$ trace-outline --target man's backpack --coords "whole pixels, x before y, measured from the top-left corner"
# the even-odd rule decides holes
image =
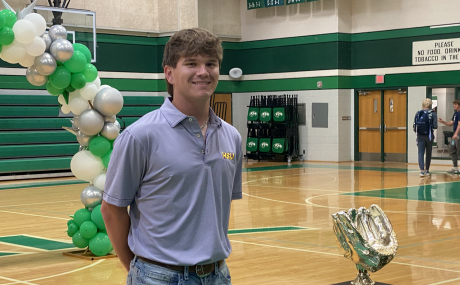
[[[429,111],[430,110],[421,110],[416,114],[415,118],[415,122],[414,122],[416,133],[420,135],[429,135],[431,132],[432,127],[432,123],[431,120],[432,116]]]

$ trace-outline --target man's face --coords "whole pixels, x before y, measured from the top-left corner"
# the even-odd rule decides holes
[[[219,77],[219,61],[215,58],[203,55],[192,56],[180,57],[175,68],[165,66],[164,70],[166,78],[170,84],[172,84],[174,88],[173,95],[174,98],[182,96],[186,99],[200,99],[207,100],[215,92]]]
[[[459,105],[454,103],[453,106],[455,110],[455,111],[459,111],[460,110],[460,106]]]

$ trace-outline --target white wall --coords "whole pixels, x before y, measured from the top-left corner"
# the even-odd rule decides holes
[[[298,103],[306,103],[306,126],[299,126],[300,144],[300,154],[305,150],[304,160],[313,161],[352,161],[353,148],[353,121],[341,121],[342,116],[352,116],[353,110],[353,92],[350,90],[310,90],[306,91],[301,91],[242,93],[232,93],[233,107],[233,126],[237,128],[241,135],[243,140],[243,152],[246,148],[247,128],[247,111],[251,96],[260,95],[281,95],[285,94],[290,95],[299,94]],[[328,103],[328,128],[312,128],[311,116],[312,110],[312,103]]]
[[[352,32],[357,33],[395,29],[399,29],[426,26],[448,24],[460,22],[458,15],[460,10],[460,1],[456,0],[439,0],[435,1],[427,0],[422,1],[418,0],[387,0],[383,1],[369,0],[352,0]]]

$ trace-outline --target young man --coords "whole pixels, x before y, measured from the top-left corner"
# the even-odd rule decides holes
[[[439,118],[439,122],[447,126],[453,126],[453,130],[454,134],[453,133],[452,141],[449,148],[449,152],[453,163],[453,168],[446,172],[453,174],[460,174],[460,170],[459,172],[458,167],[457,161],[460,154],[460,147],[458,146],[459,142],[460,120],[460,100],[458,99],[453,101],[453,106],[455,110],[455,112],[450,122],[447,122]]]
[[[217,85],[223,53],[220,40],[212,34],[204,30],[196,28],[178,31],[165,46],[163,65],[169,95],[160,109],[147,114],[126,129],[116,140],[108,169],[102,211],[109,236],[122,264],[129,271],[127,284],[231,284],[229,272],[225,262],[231,251],[231,246],[227,235],[231,201],[242,198],[242,160],[241,137],[235,128],[218,118],[209,106],[211,97]],[[130,206],[129,215],[126,206]]]
[[[431,161],[432,151],[432,147],[434,139],[434,133],[433,129],[437,129],[437,114],[431,110],[432,104],[432,99],[427,98],[422,101],[422,110],[418,111],[415,116],[413,126],[414,130],[417,134],[418,157],[418,161],[421,172],[420,177],[430,176],[429,170]],[[425,153],[426,151],[426,164],[424,159]]]

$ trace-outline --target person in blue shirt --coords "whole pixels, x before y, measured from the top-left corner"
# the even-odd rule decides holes
[[[438,126],[437,121],[437,114],[431,110],[432,104],[432,99],[427,98],[422,101],[422,107],[423,109],[417,112],[414,119],[414,130],[417,134],[418,157],[418,161],[421,172],[420,175],[422,177],[429,176],[430,174],[429,170],[431,162],[433,141],[434,141],[434,133],[433,129],[437,129]],[[417,128],[416,123],[418,117],[422,117],[426,115],[425,119],[428,120],[430,126],[428,132],[426,134],[422,134]],[[423,160],[426,152],[426,161]]]
[[[198,284],[218,285],[231,283],[230,273],[225,261],[231,252],[231,246],[228,235],[231,201],[242,198],[242,156],[241,136],[235,128],[216,116],[210,107],[210,99],[217,86],[223,54],[220,39],[204,29],[195,28],[176,32],[165,46],[163,65],[169,96],[160,109],[150,112],[124,130],[116,140],[108,168],[105,188],[101,210],[110,239],[122,265],[128,270],[127,284],[148,284],[152,285],[171,284],[193,285]]]
[[[460,147],[458,146],[459,142],[460,120],[460,100],[458,99],[453,101],[453,105],[455,112],[450,122],[447,122],[440,118],[439,117],[439,122],[447,126],[453,126],[453,131],[454,133],[452,137],[452,141],[449,147],[449,151],[453,164],[453,168],[446,172],[453,174],[460,174],[460,172],[458,169],[458,157],[460,154]]]

